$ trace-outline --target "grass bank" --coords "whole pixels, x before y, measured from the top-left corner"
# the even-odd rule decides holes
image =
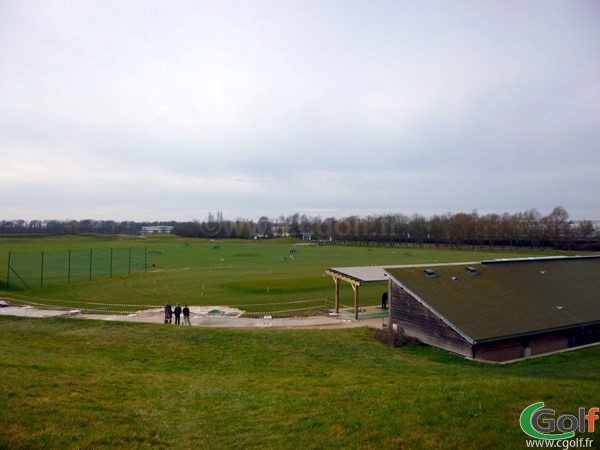
[[[542,400],[559,414],[574,414],[580,406],[599,406],[600,346],[505,366],[472,363],[438,350],[416,346],[393,349],[372,339],[369,329],[319,330],[224,330],[67,319],[35,319],[0,317],[0,374],[0,448],[395,448],[440,449],[525,448],[525,436],[518,427],[518,416],[525,406]],[[600,433],[588,436],[600,444]]]

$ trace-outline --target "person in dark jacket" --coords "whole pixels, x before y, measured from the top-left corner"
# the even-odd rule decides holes
[[[190,318],[190,311],[187,305],[185,305],[182,311],[183,313],[184,321],[184,325],[190,325],[191,327]]]
[[[164,308],[165,314],[165,319],[164,323],[166,324],[170,324],[172,320],[172,315],[173,313],[171,304],[167,301]]]
[[[182,310],[182,309],[179,303],[178,302],[174,310],[175,318],[175,323],[176,325],[180,325],[180,318]]]

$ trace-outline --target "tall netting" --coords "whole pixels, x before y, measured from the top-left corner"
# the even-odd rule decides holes
[[[52,286],[87,281],[94,279],[128,275],[146,271],[146,248],[130,248],[88,249],[78,250],[31,252],[10,252],[8,258],[7,289],[27,289],[38,287]]]

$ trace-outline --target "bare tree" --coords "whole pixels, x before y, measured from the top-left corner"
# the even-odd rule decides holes
[[[541,227],[541,221],[542,217],[540,213],[535,209],[530,209],[522,214],[523,227],[524,233],[524,237],[529,243],[532,249],[537,246],[539,246],[543,234]]]
[[[569,213],[561,206],[556,206],[549,215],[544,218],[544,222],[548,236],[553,242],[555,247],[558,247],[561,238],[567,235],[569,224]]]
[[[414,243],[418,245],[419,247],[423,247],[423,243],[428,236],[428,230],[427,221],[425,217],[415,212],[412,217],[409,224],[409,232],[412,239]]]
[[[448,225],[449,238],[452,245],[460,250],[472,234],[471,229],[471,225],[472,219],[471,215],[464,213],[458,213],[451,216]]]
[[[488,242],[489,249],[493,251],[494,245],[498,238],[500,233],[499,228],[500,230],[500,215],[493,213],[486,215],[485,219],[486,229],[486,234]]]
[[[589,220],[581,220],[576,227],[576,237],[583,239],[587,239],[593,237],[596,231],[593,222]]]
[[[402,214],[396,214],[394,217],[396,235],[397,235],[400,242],[404,242],[408,247],[408,241],[410,237],[409,230],[409,219],[406,215]]]
[[[267,217],[265,216],[261,216],[258,221],[257,226],[258,234],[262,237],[272,237],[272,224],[271,220]]]
[[[444,216],[435,215],[430,218],[429,222],[430,238],[437,248],[443,243],[447,243],[447,218]]]

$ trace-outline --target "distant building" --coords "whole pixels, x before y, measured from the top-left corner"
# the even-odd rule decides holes
[[[162,234],[171,234],[174,227],[175,226],[171,226],[161,225],[159,226],[143,226],[141,231],[141,235]]]

